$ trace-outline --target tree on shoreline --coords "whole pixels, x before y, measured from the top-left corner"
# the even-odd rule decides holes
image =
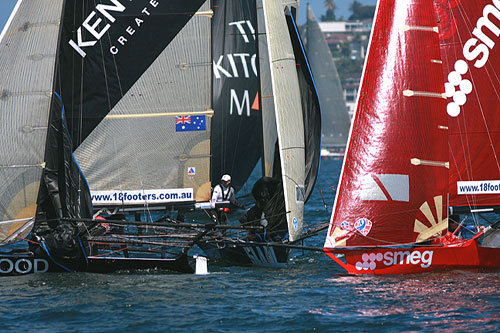
[[[355,0],[350,4],[349,10],[353,13],[349,18],[349,20],[361,20],[373,18],[375,11],[375,6],[366,6],[362,5],[359,1]]]
[[[336,21],[335,8],[336,10],[336,3],[332,0],[325,0],[324,2],[324,6],[327,8],[326,13],[326,15],[322,15],[321,17],[321,21],[326,21],[324,22],[332,21]]]

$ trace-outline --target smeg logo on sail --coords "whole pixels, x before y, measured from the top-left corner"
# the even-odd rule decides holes
[[[117,20],[112,13],[122,13],[126,10],[126,6],[121,3],[125,0],[109,0],[109,4],[98,4],[95,8],[86,18],[76,32],[76,43],[73,39],[69,40],[69,44],[83,59],[87,55],[84,49],[89,47],[93,47],[104,35]],[[144,22],[143,18],[136,17],[133,20],[135,24],[127,26],[125,30],[115,41],[111,41],[112,45],[108,51],[113,55],[119,54],[119,46],[125,46],[128,41],[136,32]],[[141,12],[142,17],[147,17],[151,15],[151,10],[155,8],[159,5],[159,0],[142,0],[144,3],[144,7]],[[82,28],[91,34],[95,38],[84,40],[83,37]],[[107,22],[102,22],[104,18]]]
[[[358,271],[365,270],[375,270],[377,267],[377,261],[386,267],[397,265],[419,265],[423,268],[431,267],[434,251],[421,251],[415,250],[413,251],[388,251],[384,253],[363,253],[362,258],[362,262],[360,261],[356,262],[355,266]]]
[[[473,36],[465,42],[463,49],[463,55],[466,60],[473,63],[474,67],[479,69],[485,66],[491,51],[495,46],[496,42],[491,39],[486,33],[487,31],[497,37],[500,35],[500,28],[497,26],[500,25],[500,0],[492,0],[492,4],[488,4],[483,9],[483,16],[478,19],[475,27],[472,33]],[[466,61],[459,59],[454,66],[455,70],[449,73],[448,80],[445,84],[445,92],[447,97],[452,97],[454,101],[447,104],[447,113],[452,117],[457,117],[460,113],[460,107],[466,103],[468,94],[472,93],[472,83],[468,80],[461,77],[468,72],[469,68]],[[496,18],[495,24],[491,19]]]

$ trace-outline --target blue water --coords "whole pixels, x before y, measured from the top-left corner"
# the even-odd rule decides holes
[[[172,331],[231,332],[243,331],[248,332],[314,331],[325,332],[342,331],[346,332],[401,331],[477,331],[494,332],[500,330],[500,273],[477,273],[456,271],[407,276],[348,276],[322,253],[297,253],[287,268],[279,270],[243,267],[222,267],[209,264],[210,275],[203,276],[144,272],[131,274],[121,273],[105,275],[84,273],[36,274],[19,277],[3,277],[0,281],[0,331],[101,332],[168,332]],[[323,161],[314,196],[307,205],[306,218],[311,224],[328,219],[319,192],[320,187],[330,210],[335,196],[330,187],[337,182],[341,161]],[[304,243],[309,246],[322,246],[325,232]]]

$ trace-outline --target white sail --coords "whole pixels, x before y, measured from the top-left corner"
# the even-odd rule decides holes
[[[263,175],[268,177],[272,176],[273,165],[275,152],[275,146],[277,138],[276,123],[274,108],[273,92],[272,90],[270,66],[266,33],[264,18],[264,14],[262,4],[262,0],[257,0],[258,33],[259,37],[258,39],[260,75],[262,121],[263,131]]]
[[[197,14],[188,22],[156,60],[77,149],[75,155],[89,183],[92,194],[98,193],[142,191],[149,194],[151,190],[157,190],[158,196],[167,189],[192,189],[193,195],[185,198],[204,202],[210,198],[210,118],[213,114],[211,107],[211,20],[210,1],[206,1]],[[191,125],[196,116],[204,116],[206,130],[180,132],[176,131],[176,116],[191,116]],[[182,201],[176,194],[173,201]],[[155,203],[150,195],[148,203]]]
[[[293,241],[299,237],[302,231],[304,200],[304,179],[305,175],[304,134],[300,96],[295,59],[281,0],[263,0],[264,17],[269,54],[274,102],[276,117],[284,191],[285,203],[287,214],[287,220],[290,240]]]
[[[259,58],[261,89],[261,102],[263,134],[263,175],[271,178],[273,169],[275,150],[275,146],[277,138],[276,123],[274,108],[274,104],[271,80],[270,66],[266,33],[262,0],[257,0],[258,32],[259,36],[258,40],[259,44]],[[299,1],[291,1],[283,0],[283,5],[294,6],[298,14]]]
[[[57,43],[63,0],[43,1],[25,1],[19,0],[0,37],[0,112],[1,116],[0,161],[0,245],[19,240],[14,236],[29,233],[31,221],[35,215],[40,180],[43,171],[46,136],[54,74],[54,60],[56,55]]]

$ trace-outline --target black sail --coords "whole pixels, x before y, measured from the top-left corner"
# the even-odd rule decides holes
[[[305,196],[305,203],[310,196],[314,187],[319,170],[321,143],[321,118],[320,105],[315,83],[307,57],[295,22],[291,15],[286,15],[288,27],[294,51],[297,67],[297,72],[301,96],[302,111],[304,124],[305,154]]]
[[[38,219],[43,221],[64,218],[92,218],[92,206],[89,187],[72,154],[72,143],[65,120],[65,108],[60,95],[54,92],[51,103],[51,109],[47,139],[46,146],[45,163],[46,163],[42,177],[38,203]]]
[[[214,116],[212,120],[211,152],[212,156],[211,167],[211,178],[213,184],[217,184],[223,174],[230,174],[232,178],[232,185],[238,190],[243,185],[254,168],[262,153],[262,141],[261,114],[259,88],[260,90],[256,33],[257,29],[257,18],[255,1],[237,0],[230,1],[216,0],[212,2],[214,14],[212,30],[214,71],[213,84],[213,100]]]

